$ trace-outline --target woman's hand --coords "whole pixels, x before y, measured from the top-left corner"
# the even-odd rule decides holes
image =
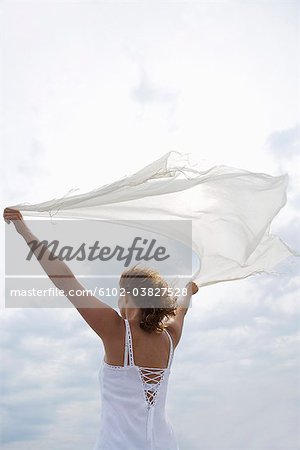
[[[195,282],[191,281],[192,282],[189,282],[186,286],[188,290],[191,294],[192,295],[196,294],[198,292],[199,288],[197,284]]]
[[[3,215],[4,219],[9,225],[11,221],[12,221],[17,231],[21,234],[26,228],[26,226],[23,220],[23,217],[20,211],[15,209],[9,208],[5,208],[4,211]]]
[[[23,220],[22,214],[17,210],[9,208],[5,208],[4,211],[3,216],[5,221],[9,224],[11,220],[12,221],[19,220]]]

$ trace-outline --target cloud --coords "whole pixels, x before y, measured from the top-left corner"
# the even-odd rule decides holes
[[[264,450],[272,445],[277,450],[296,449],[297,431],[295,420],[297,413],[296,388],[297,358],[299,342],[298,324],[299,320],[298,306],[299,278],[296,271],[289,276],[281,277],[257,276],[247,280],[202,288],[194,298],[191,310],[187,313],[182,339],[175,353],[168,391],[167,410],[182,449],[199,450],[199,441],[203,448],[234,448],[250,450]],[[5,408],[5,419],[3,423],[3,450],[50,449],[92,448],[97,435],[100,407],[97,375],[99,364],[104,352],[101,341],[87,326],[75,310],[44,311],[46,310],[25,310],[5,311],[1,318],[2,342],[2,398]]]
[[[191,450],[202,448],[232,448],[251,450],[264,450],[274,444],[275,448],[279,450],[297,448],[297,401],[295,395],[297,388],[296,376],[298,364],[297,360],[299,341],[299,309],[298,304],[299,278],[296,274],[290,278],[286,277],[257,276],[247,280],[200,290],[187,316],[182,339],[175,354],[174,369],[169,396],[177,432],[182,447]],[[180,417],[174,412],[181,409]]]
[[[143,62],[139,61],[140,74],[140,78],[139,83],[135,87],[130,90],[130,95],[132,99],[136,102],[140,104],[142,113],[143,115],[144,109],[148,106],[159,106],[167,108],[167,118],[169,122],[169,127],[173,128],[177,126],[171,123],[173,119],[174,121],[174,118],[177,106],[178,97],[180,93],[180,90],[166,88],[159,85],[150,80],[150,77],[145,67]]]
[[[5,159],[1,165],[1,169],[0,173],[2,181],[3,194],[6,199],[7,205],[22,202],[28,195],[28,198],[36,196],[40,189],[40,180],[42,177],[46,181],[49,172],[46,163],[46,151],[41,141],[35,137],[29,137],[25,135],[26,131],[24,131],[23,142],[15,144],[17,147],[22,146],[22,152],[13,148],[16,141],[21,138],[18,134],[18,139],[13,135],[4,144],[6,152]]]
[[[165,104],[172,103],[177,100],[178,92],[169,90],[158,86],[154,83],[149,80],[149,77],[144,67],[141,67],[141,71],[139,84],[131,90],[131,95],[134,100],[142,104],[153,103],[160,103]]]
[[[287,213],[290,209],[293,217],[295,216],[295,211],[298,211],[300,202],[298,181],[299,175],[300,153],[300,124],[297,124],[289,128],[272,132],[268,137],[265,144],[266,150],[272,155],[277,166],[278,174],[282,174],[284,173],[288,174],[288,184],[287,188],[288,202],[286,206],[285,217],[288,217]],[[292,227],[295,228],[295,221]]]
[[[287,129],[272,132],[267,139],[266,144],[267,148],[277,157],[282,158],[289,158],[295,156],[300,155],[300,124],[296,124],[296,125]]]
[[[86,444],[90,449],[96,439],[99,404],[97,371],[102,355],[99,338],[87,328],[84,321],[77,317],[75,311],[63,310],[58,312],[32,309],[28,310],[5,311],[1,319],[1,358],[2,362],[1,379],[3,412],[2,413],[1,448],[7,449],[68,448],[76,446],[83,449]],[[82,426],[86,429],[85,436],[81,431]]]

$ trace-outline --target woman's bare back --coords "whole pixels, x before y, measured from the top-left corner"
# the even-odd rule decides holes
[[[132,336],[134,358],[135,360],[135,365],[143,367],[163,368],[167,368],[170,349],[170,342],[167,333],[155,331],[150,333],[145,331],[140,327],[138,322],[129,320]],[[124,346],[126,329],[124,320],[122,319],[118,328],[110,341],[106,342],[104,340],[105,354],[105,362],[110,365],[123,366],[124,356]],[[172,326],[166,328],[173,341],[174,349],[178,343],[172,330]]]

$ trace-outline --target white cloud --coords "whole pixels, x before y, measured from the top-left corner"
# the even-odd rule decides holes
[[[276,157],[281,158],[289,158],[295,156],[300,155],[300,124],[296,124],[296,125],[290,128],[283,130],[274,132],[268,137],[267,141],[267,145],[269,149],[273,152]]]

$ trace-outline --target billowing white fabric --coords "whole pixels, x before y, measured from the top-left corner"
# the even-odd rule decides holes
[[[270,227],[274,218],[287,202],[286,190],[288,182],[288,174],[273,176],[263,173],[257,173],[223,165],[219,165],[203,170],[191,165],[185,155],[172,151],[135,173],[87,193],[59,198],[37,204],[19,204],[10,207],[20,209],[24,216],[70,218],[85,218],[115,220],[192,220],[192,249],[201,261],[201,267],[190,277],[202,286],[230,280],[241,279],[260,272],[275,273],[269,271],[286,258],[297,253],[291,249],[277,236],[270,233]],[[176,228],[168,227],[168,234],[184,243],[188,241]]]
[[[167,367],[159,371],[148,368],[144,368],[135,365],[133,352],[132,337],[129,321],[125,319],[125,331],[124,366],[114,366],[107,364],[103,359],[99,374],[99,378],[101,389],[101,414],[98,438],[93,450],[178,450],[178,446],[175,433],[165,410],[168,383],[173,356],[174,348],[170,334],[165,330],[170,342],[169,358]],[[148,371],[151,381],[144,375]],[[146,395],[154,391],[155,396]],[[154,375],[160,372],[160,377]],[[150,375],[150,371],[155,374]]]

